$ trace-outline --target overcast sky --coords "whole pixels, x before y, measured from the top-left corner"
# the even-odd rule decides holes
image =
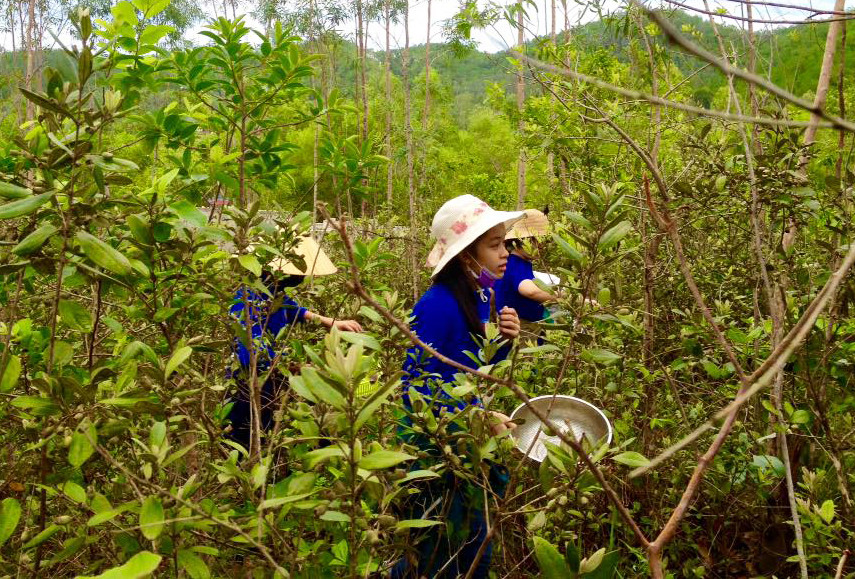
[[[473,31],[473,37],[482,51],[498,52],[516,45],[516,31],[507,23],[501,22],[489,29]],[[432,0],[431,15],[431,42],[442,42],[443,22],[451,18],[459,9],[459,0]],[[427,36],[427,0],[414,0],[410,5],[410,42],[412,46],[424,44]],[[526,38],[548,34],[550,29],[549,0],[537,0],[539,10],[529,9]],[[777,21],[803,19],[810,13],[789,8],[756,6],[754,19]],[[596,13],[573,0],[567,0],[569,13],[568,18],[571,25],[587,22],[596,18]],[[369,24],[369,49],[384,49],[385,35],[380,21]],[[784,1],[777,0],[778,3],[809,7],[821,10],[833,10],[834,0]],[[724,8],[731,14],[742,15],[743,3],[732,0],[710,0],[711,9]],[[404,47],[404,26],[399,23],[392,28],[392,47]],[[187,36],[195,42],[203,43],[208,40],[198,34],[204,25],[200,24]],[[342,25],[340,32],[351,39],[355,27],[351,21]],[[558,0],[558,30],[563,30],[565,19],[560,0]],[[11,48],[11,35],[7,31],[1,35],[3,47]],[[614,10],[620,4],[615,0],[605,0],[606,9]],[[681,0],[686,4],[701,8],[703,0]],[[54,44],[49,34],[43,41],[46,48]],[[65,42],[69,36],[61,30],[59,36]],[[259,23],[249,16],[248,20],[253,25],[260,27]],[[755,27],[761,29],[770,25],[761,24]],[[20,34],[16,34],[16,40],[20,44]],[[479,0],[479,6],[487,3],[483,0]],[[730,21],[733,25],[739,22]]]

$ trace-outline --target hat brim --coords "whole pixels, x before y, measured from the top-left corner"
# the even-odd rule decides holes
[[[527,210],[524,218],[515,223],[506,236],[506,240],[514,239],[518,239],[543,236],[549,234],[549,227],[548,218],[541,211]]]
[[[301,269],[298,265],[288,260],[281,258],[274,259],[268,266],[271,270],[290,275],[317,276],[331,275],[337,272],[337,268],[315,240],[311,236],[300,237],[297,245],[294,249],[294,253],[302,257],[305,262],[305,268]]]
[[[525,211],[504,211],[492,210],[468,228],[455,242],[448,246],[434,267],[430,277],[434,277],[457,255],[478,239],[482,235],[499,224],[504,224],[507,229],[525,216]],[[432,255],[439,247],[438,241],[431,251]]]

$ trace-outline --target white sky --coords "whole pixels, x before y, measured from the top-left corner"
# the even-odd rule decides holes
[[[473,30],[473,38],[477,43],[480,50],[493,53],[508,49],[516,44],[516,30],[503,20],[493,27],[485,30]],[[452,17],[459,9],[459,0],[432,0],[431,15],[431,42],[442,42],[443,22]],[[427,36],[427,0],[413,0],[410,5],[410,46],[424,44]],[[535,0],[538,5],[537,11],[529,7],[529,13],[526,38],[548,34],[550,30],[550,0]],[[810,13],[794,9],[757,5],[754,12],[754,19],[778,21],[804,19]],[[581,22],[587,22],[597,17],[595,12],[577,4],[575,0],[567,0],[571,26]],[[381,22],[369,23],[369,49],[382,50],[385,45],[385,36]],[[833,10],[834,0],[802,0],[798,2],[791,0],[774,0],[778,3],[809,7],[822,10]],[[725,8],[730,14],[743,15],[743,4],[732,0],[710,0],[710,9]],[[401,22],[392,28],[392,46],[398,48],[404,46],[404,28]],[[12,47],[11,34],[6,30],[0,34],[0,45],[8,49]],[[339,31],[347,37],[353,38],[354,22],[345,22]],[[189,38],[199,43],[207,42],[206,38],[197,34],[203,25],[201,24],[188,34]],[[565,19],[560,0],[557,6],[558,31],[563,29]],[[604,11],[611,10],[622,4],[614,0],[605,0]],[[686,4],[696,7],[703,7],[703,0],[681,0]],[[67,31],[60,29],[58,36],[64,42],[70,40]],[[250,16],[247,22],[261,29],[260,24]],[[43,42],[46,47],[54,43],[48,34]],[[215,11],[210,9],[210,4],[206,2],[206,12],[213,15]],[[758,30],[771,26],[767,24],[759,24],[754,27]],[[16,42],[20,45],[20,33],[16,33]],[[479,0],[479,6],[486,5],[485,0]],[[735,21],[727,21],[735,25],[741,24]]]

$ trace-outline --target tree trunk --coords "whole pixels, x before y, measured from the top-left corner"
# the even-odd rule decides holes
[[[518,161],[518,188],[517,209],[523,209],[525,204],[526,194],[526,157],[524,148],[522,142],[525,125],[523,118],[523,114],[525,94],[525,87],[522,67],[517,71],[516,88],[516,102],[519,116],[518,125],[518,131],[520,142]],[[517,16],[518,36],[518,47],[520,51],[524,51],[524,21],[522,4],[519,4]]]
[[[550,26],[551,26],[550,33],[551,41],[554,48],[557,44],[556,25],[556,0],[550,0],[551,15]],[[554,152],[550,149],[547,155],[547,172],[550,189],[555,181],[554,158]],[[554,108],[555,104],[554,94],[550,96],[550,109]],[[551,113],[551,119],[555,119],[554,114]]]
[[[824,107],[830,84],[838,38],[843,22],[838,18],[829,23],[826,41],[825,49],[813,104],[815,109]],[[820,118],[815,114],[811,114],[810,123],[805,132],[803,144],[808,145],[814,142]],[[842,12],[845,8],[845,0],[836,0],[834,10],[836,12]]]
[[[389,159],[387,166],[386,203],[391,204],[393,197],[393,170],[391,137],[392,125],[392,88],[391,65],[390,32],[391,13],[390,0],[385,0],[384,4],[386,41],[385,44],[385,84],[386,106],[385,133],[385,143],[386,153]]]
[[[411,243],[410,244],[410,256],[414,299],[418,298],[418,271],[415,240],[416,234],[415,191],[414,185],[413,136],[411,118],[411,94],[409,80],[409,9],[408,2],[404,2],[404,11],[405,44],[402,62],[405,105],[405,127],[407,154],[407,176]]]
[[[427,2],[427,26],[425,50],[425,99],[422,120],[422,131],[426,133],[427,129],[430,106],[430,52],[431,6],[432,2],[429,0]]]
[[[32,82],[35,64],[36,50],[35,27],[36,29],[35,14],[36,0],[29,0],[28,5],[28,16],[27,37],[26,41],[27,53],[26,70],[25,85],[29,91],[33,89]],[[26,101],[26,119],[29,120],[34,117],[34,105],[28,98]]]
[[[357,65],[359,70],[357,77],[357,90],[362,102],[361,105],[362,118],[358,130],[363,141],[367,136],[367,126],[368,108],[366,84],[365,69],[365,50],[364,21],[363,16],[364,6],[362,0],[357,0],[357,53],[358,61]]]
[[[829,23],[824,54],[813,104],[815,109],[824,108],[832,74],[835,54],[837,46],[837,41],[842,25],[842,20],[838,18]],[[798,233],[798,229],[794,220],[790,217],[787,230],[782,237],[782,247],[787,253],[794,243]],[[809,145],[815,142],[816,134],[820,117],[812,113],[804,135],[804,144]],[[807,172],[807,156],[802,156],[799,160],[799,168],[804,176]],[[834,12],[842,12],[845,8],[845,0],[835,0]]]

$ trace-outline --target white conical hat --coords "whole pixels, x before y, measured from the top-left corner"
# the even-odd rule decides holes
[[[291,275],[320,276],[333,274],[337,272],[337,268],[332,262],[316,241],[310,236],[301,236],[298,240],[297,244],[293,251],[304,259],[305,263],[305,269],[301,269],[298,265],[293,263],[289,260],[278,258],[270,262],[269,266],[272,270]]]
[[[536,209],[527,209],[523,218],[515,223],[506,236],[506,239],[518,239],[532,237],[537,237],[545,235],[549,232],[549,224],[547,216],[542,212]]]

